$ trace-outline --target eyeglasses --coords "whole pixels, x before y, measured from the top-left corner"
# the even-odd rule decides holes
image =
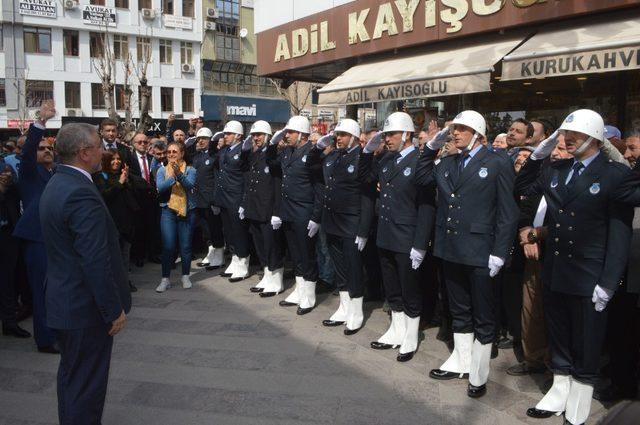
[[[54,150],[53,147],[47,146],[38,146],[38,151],[43,151],[47,150],[48,151],[52,151]]]
[[[169,154],[177,154],[181,151],[177,150],[167,150],[166,153]]]

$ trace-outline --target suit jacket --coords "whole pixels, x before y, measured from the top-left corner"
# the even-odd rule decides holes
[[[216,182],[215,157],[215,151],[209,150],[195,151],[192,164],[196,171],[196,182],[195,195],[197,208],[209,208],[214,202],[214,198]]]
[[[214,198],[214,205],[229,209],[236,213],[241,203],[244,189],[244,174],[247,170],[248,159],[250,151],[242,151],[242,141],[231,148],[231,146],[226,146],[219,150],[216,156],[216,165],[218,168],[218,172],[216,176],[216,184]]]
[[[275,215],[275,211],[279,211],[279,206],[281,199],[281,167],[270,165],[267,161],[267,145],[263,147],[250,153],[249,160],[249,168],[247,173],[245,173],[245,181],[242,205],[245,211],[246,218],[261,222],[269,222],[271,217]]]
[[[95,185],[79,171],[61,165],[43,192],[40,204],[40,218],[47,255],[47,275],[45,285],[45,295],[47,318],[47,325],[55,329],[79,329],[110,323],[120,316],[122,311],[128,312],[132,304],[126,275],[120,254],[117,229],[102,198]]]
[[[546,167],[542,167],[543,161],[529,160],[521,170],[516,180],[515,188],[518,195],[544,194],[548,206],[546,216],[548,231],[542,277],[545,284],[555,291],[575,295],[590,297],[596,285],[613,290],[617,288],[625,271],[631,236],[632,209],[615,200],[614,193],[624,178],[630,174],[628,167],[607,159],[601,152],[577,178],[571,188],[567,188],[565,182],[573,163],[573,159],[562,160],[551,163]]]
[[[123,163],[128,165],[131,166],[131,157],[132,155],[131,148],[125,144],[117,141],[115,143],[115,148],[118,152]],[[103,148],[105,146],[106,142],[103,138],[102,140],[103,144]]]
[[[155,185],[155,177],[152,172],[151,166],[154,158],[151,154],[146,154],[150,182],[146,181],[143,176],[143,170],[141,170],[136,151],[130,153],[129,173],[134,189],[140,192],[148,193],[149,192],[153,192],[153,188]]]

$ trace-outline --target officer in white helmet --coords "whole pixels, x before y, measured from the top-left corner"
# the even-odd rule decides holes
[[[365,248],[374,214],[375,186],[369,183],[363,184],[358,178],[359,158],[362,150],[359,141],[361,131],[358,123],[351,119],[344,119],[338,123],[332,134],[320,138],[316,145],[322,150],[335,141],[335,149],[324,158],[322,167],[325,181],[322,220],[323,229],[326,233],[329,253],[335,267],[336,277],[335,281],[339,294],[339,307],[329,319],[323,321],[323,326],[335,326],[346,325],[344,335],[354,335],[362,326],[364,317],[363,312],[364,286],[362,268],[362,252]]]
[[[241,206],[239,210],[239,217],[248,222],[256,252],[264,272],[263,278],[255,286],[250,288],[251,292],[259,293],[261,297],[269,297],[283,292],[284,242],[281,229],[274,229],[271,224],[271,217],[275,215],[280,199],[281,174],[279,165],[271,166],[267,160],[268,142],[272,135],[272,129],[268,122],[260,120],[254,123],[250,130],[250,137],[246,139],[243,145],[243,150],[249,151],[248,170],[245,179],[245,187]]]
[[[225,240],[232,253],[232,261],[220,276],[229,277],[230,282],[237,282],[249,277],[250,249],[250,237],[247,223],[239,218],[238,211],[241,203],[244,184],[244,176],[249,152],[242,150],[244,128],[240,122],[233,120],[227,122],[223,130],[223,146],[219,151],[217,157],[217,163],[219,170],[216,183],[215,204],[220,207],[223,225]]]
[[[589,415],[594,383],[598,375],[600,355],[606,329],[607,305],[625,272],[631,237],[632,207],[619,203],[618,198],[624,200],[624,180],[632,175],[628,166],[609,160],[601,149],[604,139],[604,122],[599,113],[581,108],[566,117],[559,130],[540,143],[516,178],[516,194],[520,196],[544,194],[547,203],[546,222],[548,231],[542,275],[544,290],[544,312],[551,357],[551,370],[554,375],[553,386],[535,407],[528,409],[527,415],[537,418],[544,418],[563,413],[567,422],[574,425],[584,423]],[[543,165],[555,147],[559,132],[563,133],[567,152],[573,155],[572,159],[559,160]]]
[[[492,344],[495,338],[495,302],[492,278],[497,274],[507,259],[517,228],[519,211],[513,195],[514,173],[512,164],[504,155],[490,151],[484,146],[486,139],[486,124],[482,115],[475,111],[467,110],[457,114],[450,126],[442,130],[427,143],[420,160],[419,179],[435,181],[438,191],[438,203],[433,255],[442,259],[444,277],[449,301],[454,337],[454,351],[441,367],[430,372],[430,378],[444,380],[469,377],[467,393],[468,397],[479,397],[485,394],[490,368],[490,359]],[[443,158],[436,166],[433,162],[439,150],[450,138],[460,153]]]
[[[273,229],[283,228],[288,248],[294,263],[295,285],[293,290],[286,299],[280,302],[281,306],[297,306],[297,314],[302,315],[311,311],[315,306],[316,299],[315,290],[318,274],[315,246],[321,218],[322,200],[322,177],[320,168],[321,150],[315,148],[309,140],[311,130],[309,120],[302,116],[292,116],[280,136],[272,138],[267,153],[268,161],[274,165],[279,164],[282,173],[281,196],[279,211],[275,211],[271,221]],[[278,143],[284,138],[287,147],[278,153]]]
[[[379,254],[385,295],[391,309],[391,324],[385,334],[370,344],[373,349],[385,349],[398,348],[397,361],[403,362],[411,360],[418,347],[420,314],[422,310],[422,295],[419,268],[425,257],[435,214],[434,204],[435,193],[432,187],[422,185],[415,179],[419,153],[412,141],[415,129],[411,116],[403,112],[394,112],[386,119],[382,133],[378,133],[366,143],[360,158],[359,176],[363,182],[378,183],[380,187],[379,200],[380,200],[376,243]],[[387,151],[374,158],[374,153],[384,140]]]

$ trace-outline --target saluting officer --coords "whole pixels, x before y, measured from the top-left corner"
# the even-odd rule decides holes
[[[618,202],[613,194],[625,178],[632,174],[626,166],[607,159],[600,148],[604,140],[604,122],[599,114],[591,110],[583,109],[572,112],[561,125],[567,152],[573,155],[573,159],[558,160],[543,168],[543,160],[550,155],[557,142],[558,131],[539,145],[518,175],[516,182],[516,195],[529,196],[543,194],[547,204],[546,220],[548,232],[542,275],[545,319],[551,354],[551,369],[554,375],[553,386],[536,406],[527,410],[527,416],[543,418],[564,412],[566,420],[571,424],[583,424],[589,415],[594,383],[598,374],[600,353],[606,329],[607,312],[605,308],[624,275],[631,238],[632,209]]]
[[[438,193],[438,205],[434,246],[434,255],[443,260],[443,273],[447,290],[454,334],[454,349],[451,355],[441,367],[430,372],[430,377],[441,380],[469,377],[467,394],[470,398],[485,395],[490,366],[491,347],[495,337],[495,302],[492,278],[496,275],[506,260],[516,232],[519,212],[513,193],[515,175],[512,164],[504,155],[490,151],[482,144],[486,138],[486,123],[482,115],[475,111],[467,110],[458,114],[452,122],[451,127],[444,129],[428,142],[421,158],[420,176],[430,175],[437,185]],[[433,160],[448,138],[450,132],[454,146],[461,152],[444,158],[434,167]]]
[[[321,218],[322,198],[322,177],[320,167],[321,150],[316,148],[308,139],[311,132],[309,120],[301,115],[290,118],[282,134],[285,140],[286,146],[278,156],[277,147],[280,137],[273,138],[267,151],[269,164],[280,164],[282,176],[280,209],[271,219],[272,227],[277,230],[282,224],[288,248],[294,263],[295,285],[290,295],[279,303],[282,306],[298,306],[297,314],[302,315],[308,313],[314,308],[316,299],[315,290],[318,274],[318,269],[315,246]]]
[[[362,181],[378,181],[380,186],[380,202],[376,243],[378,247],[386,298],[392,310],[390,328],[376,341],[371,342],[371,347],[375,349],[399,348],[397,360],[403,362],[411,359],[417,349],[422,299],[419,268],[425,256],[429,241],[435,213],[433,189],[422,185],[416,179],[416,169],[419,153],[412,141],[415,129],[411,116],[403,112],[394,112],[386,119],[382,134],[377,134],[368,142],[360,156],[359,177]],[[384,136],[387,151],[379,156],[378,164],[374,164],[373,152],[377,150]]]
[[[250,248],[250,237],[247,223],[239,219],[238,212],[242,198],[244,183],[244,175],[247,165],[248,151],[242,151],[243,126],[240,122],[233,120],[227,123],[223,129],[225,146],[221,148],[217,156],[217,164],[219,168],[216,184],[215,205],[220,207],[223,225],[224,237],[232,253],[232,262],[220,276],[228,277],[231,282],[241,281],[249,276]]]
[[[240,218],[248,220],[250,231],[257,254],[264,271],[263,277],[259,283],[249,290],[259,293],[261,297],[270,297],[283,292],[284,243],[281,229],[274,229],[271,224],[271,218],[275,211],[279,209],[281,180],[280,167],[270,167],[267,161],[268,140],[272,134],[271,126],[268,122],[260,120],[251,125],[250,136],[243,145],[243,150],[250,150],[249,163],[249,169],[245,176],[245,189],[239,213]]]
[[[322,322],[326,326],[339,326],[346,323],[345,335],[353,335],[362,327],[364,288],[361,253],[365,246],[374,214],[374,191],[371,184],[362,184],[358,177],[358,169],[359,157],[362,150],[359,144],[360,128],[357,122],[351,119],[344,119],[338,123],[334,131],[336,149],[327,155],[323,162],[323,171],[325,184],[323,200],[322,225],[327,237],[329,253],[335,266],[336,276],[335,282],[339,292],[340,302],[338,309],[329,319]],[[317,142],[317,148],[324,149],[330,142],[334,136],[329,134]]]

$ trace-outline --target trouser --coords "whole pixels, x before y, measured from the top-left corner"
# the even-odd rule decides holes
[[[46,277],[47,265],[46,249],[44,243],[29,241],[25,241],[23,248],[23,253],[27,269],[28,278],[32,293],[33,299],[33,328],[35,341],[38,348],[48,347],[54,345],[56,338],[55,331],[49,328],[46,324],[46,314],[45,291],[44,285]]]
[[[143,261],[148,257],[152,257],[154,241],[157,237],[156,217],[157,215],[156,210],[155,201],[148,199],[147,195],[139,194],[138,198],[144,198],[139,200],[141,209],[135,213],[133,218],[135,231],[131,249],[131,257],[136,261]]]
[[[609,349],[610,365],[610,377],[613,384],[626,394],[636,394],[638,382],[638,365],[640,354],[640,309],[638,305],[638,294],[630,293],[620,288],[607,307],[609,311],[609,323],[607,327],[607,345]],[[636,275],[631,278],[638,278]]]
[[[502,283],[502,307],[506,317],[507,328],[513,339],[514,344],[520,343],[522,339],[522,324],[523,290],[523,272],[519,270],[511,270],[508,268],[503,270],[504,275]]]
[[[553,291],[545,285],[544,290],[544,310],[551,355],[551,371],[555,374],[571,376],[582,383],[594,385],[598,374],[600,356],[605,334],[607,318],[609,307],[601,312],[596,312],[590,297],[571,295]]]
[[[207,246],[212,246],[215,248],[224,248],[224,240],[222,228],[222,221],[220,215],[221,214],[215,215],[209,206],[205,208],[197,208],[196,211],[198,225],[202,233],[202,239],[206,242]]]
[[[193,210],[188,210],[186,218],[179,218],[175,212],[166,207],[162,207],[161,224],[162,248],[162,278],[168,278],[171,272],[176,246],[178,243],[181,260],[182,275],[189,275],[190,271],[192,255],[192,234],[195,218],[195,214]]]
[[[489,269],[485,267],[477,267],[443,261],[443,270],[446,283],[450,311],[452,318],[452,328],[454,333],[475,333],[475,338],[482,344],[488,344],[493,342],[495,337],[495,295],[492,280],[489,275]]]
[[[383,300],[383,286],[380,266],[377,248],[375,243],[376,239],[376,235],[375,232],[371,232],[369,236],[368,241],[362,253],[362,258],[364,269],[366,274],[365,289],[367,300]],[[378,220],[374,220],[375,223]]]
[[[309,238],[307,226],[308,222],[297,222],[287,221],[282,224],[288,248],[291,257],[294,263],[294,270],[295,276],[302,276],[305,281],[312,282],[317,282],[318,278],[318,267],[316,253],[316,247],[317,233],[313,238]]]
[[[335,267],[335,283],[339,291],[348,291],[350,298],[359,298],[364,296],[364,287],[361,255],[355,243],[355,237],[344,237],[330,234],[326,234],[329,254]]]
[[[331,285],[335,285],[336,272],[334,263],[329,251],[327,240],[327,235],[321,226],[317,234],[316,250],[319,273],[319,279]]]
[[[240,220],[238,213],[238,209],[221,208],[221,212],[224,237],[232,254],[240,258],[245,258],[250,256],[250,237],[247,220]]]
[[[420,283],[420,272],[412,268],[411,260],[408,253],[400,253],[379,248],[379,253],[382,276],[386,299],[392,311],[399,312],[404,312],[408,317],[413,318],[420,316],[422,309],[422,289]]]
[[[419,269],[420,273],[420,282],[423,282],[423,287],[422,294],[423,304],[421,316],[422,320],[429,321],[435,316],[436,308],[438,297],[439,280],[438,273],[438,259],[429,254],[425,256],[423,263]]]
[[[127,279],[129,278],[130,260],[131,243],[121,236],[120,235],[119,240],[120,252],[123,264]]]
[[[523,282],[523,289],[522,312],[521,318],[522,322],[522,344],[525,360],[530,366],[542,366],[549,363],[549,353],[544,319],[543,296],[543,288],[541,276],[541,262],[533,260],[526,260]]]
[[[274,230],[269,222],[261,222],[253,220],[249,220],[249,230],[252,237],[256,252],[262,268],[267,267],[271,272],[284,267],[284,243],[281,229]]]
[[[111,324],[107,324],[94,327],[69,330],[58,330],[58,340],[61,356],[58,372],[57,383],[58,407],[59,421],[61,425],[95,425],[100,424],[106,395],[113,340],[108,334]]]
[[[15,288],[14,279],[19,250],[19,245],[18,240],[13,237],[9,228],[5,227],[0,229],[0,319],[4,325],[12,325],[16,323],[17,299]]]

